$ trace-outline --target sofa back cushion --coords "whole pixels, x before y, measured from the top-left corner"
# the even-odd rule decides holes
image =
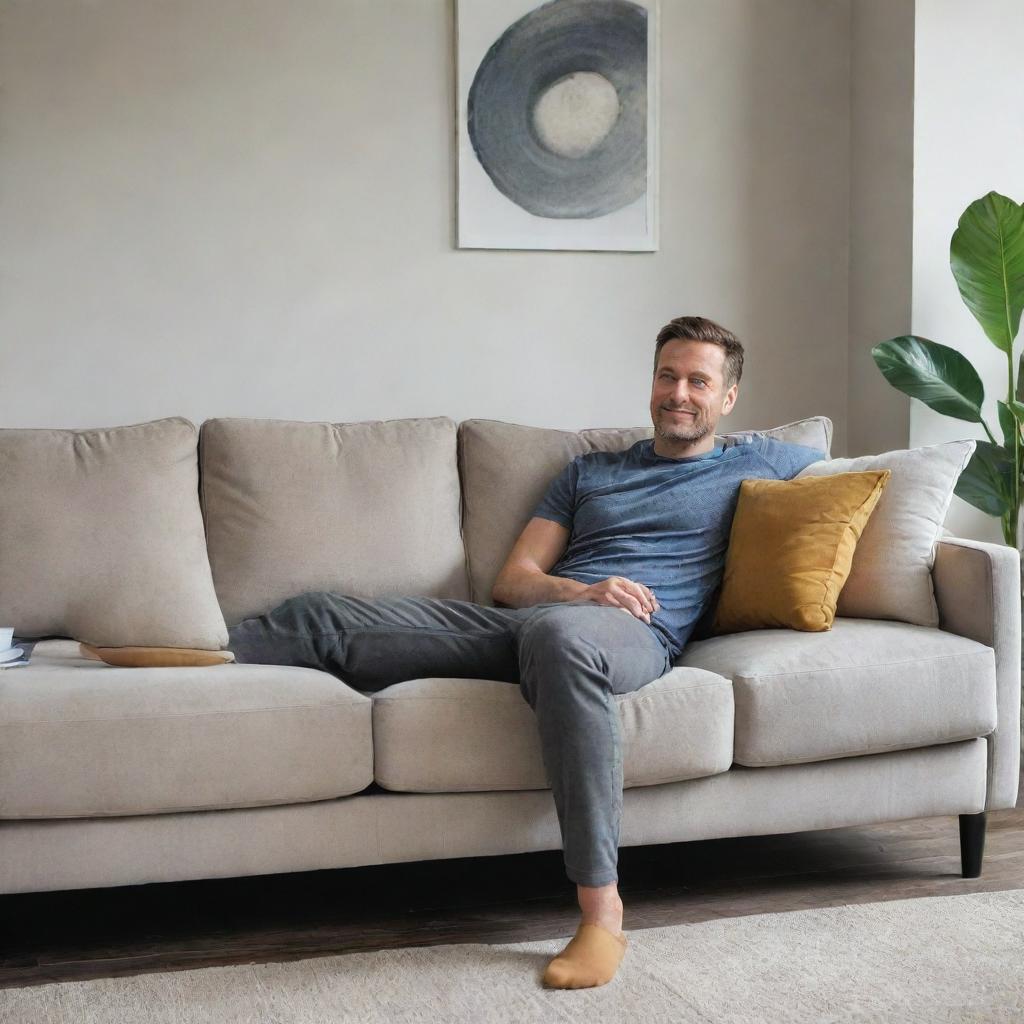
[[[288,598],[307,591],[326,590],[369,598],[408,595],[465,599],[470,596],[460,529],[460,497],[456,453],[456,423],[445,417],[340,423],[234,418],[211,419],[203,423],[200,440],[202,496],[210,558],[217,595],[229,625],[266,612]]]
[[[197,427],[186,419],[175,417],[140,424],[101,429],[1,429],[0,438],[0,624],[13,625],[18,636],[65,636],[103,647],[134,645],[219,649],[228,642],[225,623],[216,600],[204,538],[198,491]]]
[[[576,456],[594,451],[620,451],[653,434],[653,425],[624,428],[596,428],[573,431],[525,426],[487,419],[469,419],[459,424],[459,465],[462,478],[464,510],[463,529],[474,602],[492,606],[491,590],[498,574],[519,535],[552,479]],[[832,422],[824,417],[813,417],[760,432],[780,440],[829,452],[832,435]]]

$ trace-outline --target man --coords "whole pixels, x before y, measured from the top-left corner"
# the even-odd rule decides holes
[[[582,920],[572,941],[546,966],[544,984],[571,989],[604,984],[614,976],[626,948],[617,883],[617,857],[623,781],[620,726],[614,694],[634,692],[668,672],[714,595],[721,578],[740,482],[747,477],[789,479],[825,453],[750,433],[716,447],[715,427],[736,402],[744,349],[732,333],[704,317],[676,317],[657,335],[650,409],[655,434],[622,452],[595,452],[574,458],[554,479],[517,540],[493,587],[494,608],[459,600],[405,597],[374,601],[326,592],[305,593],[230,629],[230,647],[238,661],[302,665],[329,671],[359,690],[374,691],[406,679],[434,676],[515,681],[536,714],[544,762],[561,830],[566,874],[576,885]]]

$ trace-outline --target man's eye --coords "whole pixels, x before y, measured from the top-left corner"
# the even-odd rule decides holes
[[[693,379],[693,383],[701,386],[702,388],[706,386],[706,382],[702,379]]]

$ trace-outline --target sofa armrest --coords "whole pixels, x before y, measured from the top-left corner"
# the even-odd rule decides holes
[[[940,628],[977,641],[993,648],[995,652],[997,691],[997,729],[988,736],[988,774],[986,809],[1012,808],[1016,803],[1020,772],[1021,730],[1021,580],[1019,551],[1008,546],[949,537],[938,540],[932,575],[940,619]]]

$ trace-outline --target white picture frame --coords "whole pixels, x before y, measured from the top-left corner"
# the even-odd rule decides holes
[[[457,247],[461,249],[500,249],[622,251],[657,251],[658,245],[659,0],[456,0]]]

